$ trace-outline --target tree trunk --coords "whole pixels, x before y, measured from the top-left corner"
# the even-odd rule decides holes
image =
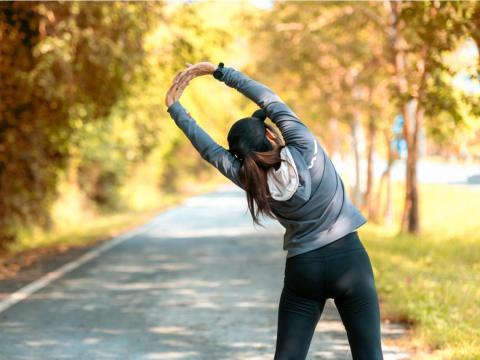
[[[354,204],[358,207],[363,207],[363,195],[361,189],[361,176],[360,163],[361,159],[360,148],[360,134],[361,130],[360,115],[360,111],[357,107],[354,111],[354,121],[352,125],[352,133],[354,153],[355,163],[355,183],[353,197]]]
[[[391,148],[391,138],[387,136],[388,159],[388,163],[386,172],[387,188],[387,196],[386,200],[385,209],[384,221],[387,225],[393,223],[394,217],[394,211],[392,198],[391,179],[391,167],[393,163],[396,159],[398,154]]]
[[[387,191],[387,195],[386,199],[385,208],[384,223],[388,225],[392,223],[393,221],[394,215],[392,199],[391,178],[390,174],[391,164],[389,164],[387,169],[386,171]]]
[[[402,231],[406,231],[417,234],[420,230],[420,221],[418,209],[418,193],[416,179],[416,165],[418,157],[418,133],[420,118],[413,124],[407,107],[407,103],[403,102],[400,107],[400,111],[404,119],[404,134],[408,149],[406,179],[405,204],[401,225]],[[407,46],[403,33],[405,26],[405,21],[399,18],[402,12],[402,2],[386,1],[383,6],[387,13],[389,20],[389,25],[387,29],[387,36],[392,54],[391,57],[391,63],[395,70],[395,84],[397,92],[400,98],[405,98],[409,90],[408,85],[407,73],[408,71],[406,51],[405,50]],[[422,79],[418,96],[417,107],[414,117],[417,118],[420,113],[421,103],[424,96],[426,74],[424,61],[428,48],[424,46],[422,50],[423,69]]]
[[[369,218],[373,211],[372,209],[373,185],[373,155],[375,147],[375,140],[376,130],[373,118],[371,118],[368,126],[369,130],[369,146],[367,158],[368,158],[367,173],[367,186],[364,198],[364,206],[367,211]]]
[[[473,16],[474,21],[476,26],[475,25],[476,30],[473,34],[473,38],[476,43],[478,49],[480,49],[480,2],[478,2]],[[480,56],[479,58],[479,63],[480,61]]]
[[[417,64],[421,77],[418,92],[415,99],[411,101],[409,105],[414,105],[415,109],[409,113],[409,127],[404,129],[407,140],[408,152],[407,163],[406,204],[402,220],[402,230],[407,231],[413,234],[420,234],[420,228],[419,201],[419,196],[417,184],[417,175],[416,166],[419,155],[419,132],[423,119],[424,112],[422,107],[426,94],[426,86],[428,74],[426,70],[426,61],[429,50],[428,45],[424,44],[421,51],[421,56]]]
[[[384,216],[383,221],[388,224],[393,221],[393,210],[391,192],[391,167],[393,163],[397,157],[396,152],[391,149],[391,138],[389,134],[385,134],[385,138],[387,147],[387,167],[382,176],[379,184],[376,198],[376,202],[375,206],[372,206],[372,212],[370,217],[373,221],[378,223],[381,216]],[[387,182],[387,193],[385,205],[385,209],[382,213],[382,194],[385,182]]]
[[[410,183],[410,206],[408,214],[404,214],[404,217],[408,215],[408,226],[404,229],[411,233],[416,234],[420,233],[419,197],[417,182],[417,173],[416,166],[418,159],[419,152],[418,139],[418,133],[420,128],[420,124],[423,118],[423,111],[418,103],[417,104],[415,119],[415,124],[412,135],[411,143],[411,151],[408,153],[410,160],[406,165],[410,167],[409,172],[410,176],[406,178]]]
[[[382,193],[386,176],[387,176],[388,164],[387,165],[387,170],[385,170],[381,177],[377,191],[376,198],[375,206],[372,206],[372,211],[369,215],[369,220],[374,222],[375,223],[379,223],[379,221],[382,205]]]
[[[414,119],[410,119],[410,113],[408,110],[408,105],[404,104],[402,110],[404,118],[408,117],[409,120],[404,122],[404,137],[407,143],[408,154],[406,164],[406,172],[405,195],[405,204],[402,218],[401,227],[402,231],[409,231],[411,214],[413,207],[414,192],[416,191],[416,184],[415,180],[416,176],[416,162],[415,151],[413,141],[414,137],[414,130],[411,126],[412,124],[410,120],[416,120]]]

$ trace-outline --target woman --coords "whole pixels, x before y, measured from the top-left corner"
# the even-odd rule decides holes
[[[204,159],[217,168],[221,173],[246,192],[247,201],[254,223],[258,223],[261,214],[277,219],[285,228],[283,249],[287,251],[284,284],[279,303],[277,337],[275,360],[286,359],[305,359],[316,327],[328,298],[333,298],[346,330],[353,359],[378,360],[383,358],[381,342],[379,305],[372,268],[369,257],[355,230],[367,221],[349,199],[342,181],[329,158],[316,138],[298,117],[273,91],[230,67],[217,66],[207,61],[193,65],[187,62],[187,69],[178,73],[166,95],[167,111]],[[263,110],[257,110],[252,116],[237,121],[231,128],[228,135],[229,151],[219,145],[197,125],[189,112],[179,102],[182,92],[194,77],[211,75],[228,86],[235,89],[257,104]],[[267,116],[279,129],[284,141],[274,127],[263,123]]]

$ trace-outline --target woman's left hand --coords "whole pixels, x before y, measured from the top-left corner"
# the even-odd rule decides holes
[[[197,76],[194,74],[185,74],[185,76],[181,75],[185,72],[181,69],[176,75],[172,82],[170,87],[167,92],[165,99],[165,103],[168,108],[173,104],[179,100],[184,90],[189,84],[192,79]],[[182,81],[178,81],[178,80],[182,77]]]

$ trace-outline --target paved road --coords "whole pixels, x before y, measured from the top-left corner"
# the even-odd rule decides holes
[[[471,185],[480,185],[480,165],[465,165],[461,164],[441,163],[422,159],[417,162],[417,181],[420,183],[456,184]],[[393,180],[401,181],[405,179],[406,173],[406,160],[397,160],[392,164],[391,175]],[[380,179],[387,166],[386,161],[376,161],[374,167],[374,177]]]
[[[0,314],[0,359],[203,359],[207,360],[218,359],[273,359],[275,345],[278,303],[282,287],[286,252],[281,249],[283,229],[277,222],[270,220],[265,229],[255,230],[248,213],[243,192],[229,185],[221,191],[191,198],[181,206],[167,210],[153,219],[146,230],[125,241],[53,282]],[[351,359],[346,333],[333,303],[328,301],[311,345],[308,359]],[[395,348],[384,347],[385,359],[409,359],[409,354]],[[382,325],[385,339],[401,335],[403,330],[399,327]]]

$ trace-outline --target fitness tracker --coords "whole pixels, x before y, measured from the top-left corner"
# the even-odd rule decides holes
[[[220,62],[218,67],[217,68],[213,73],[214,78],[218,80],[219,80],[223,77],[224,71],[224,63],[222,62]]]

